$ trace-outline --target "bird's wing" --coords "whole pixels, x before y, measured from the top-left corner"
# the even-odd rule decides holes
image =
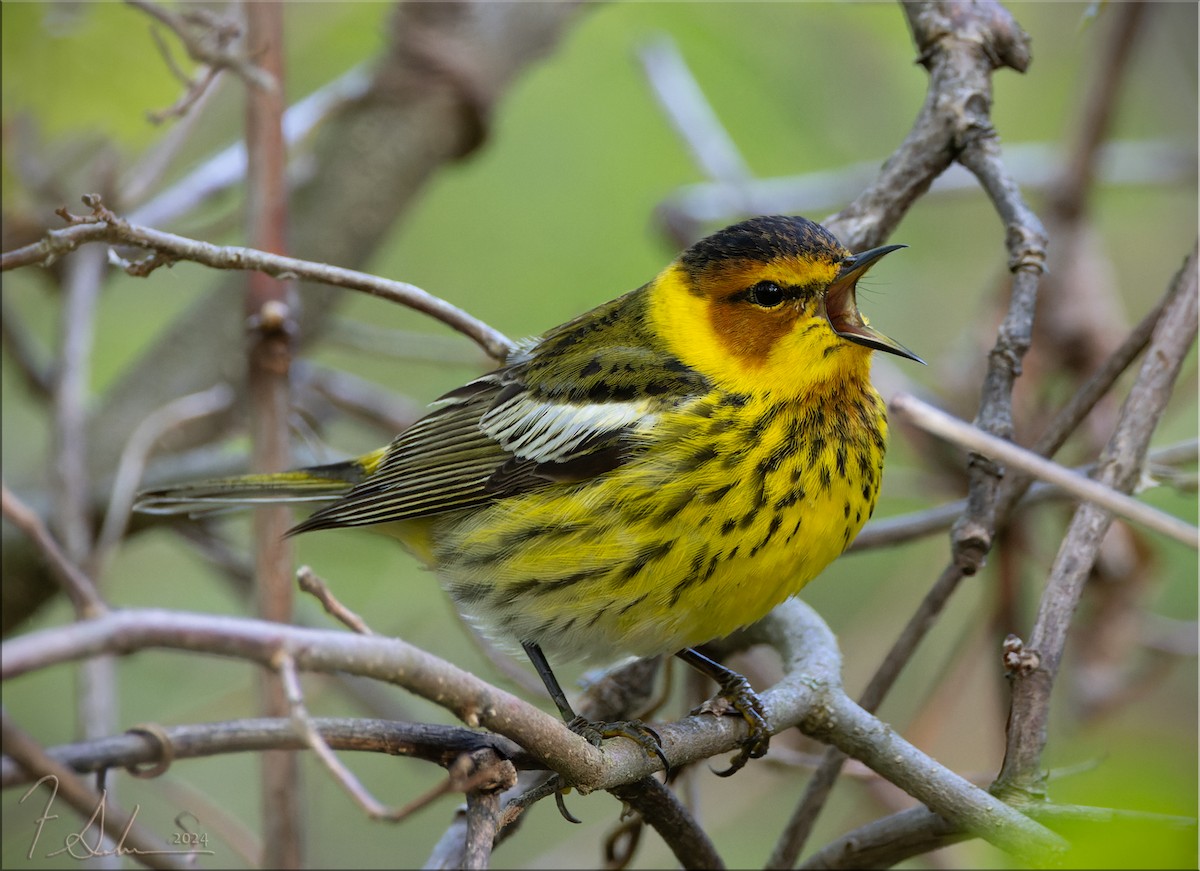
[[[508,365],[444,395],[430,413],[394,439],[375,469],[343,498],[317,512],[293,531],[406,520],[476,506],[558,483],[583,481],[619,467],[638,451],[661,413],[708,390],[704,378],[661,350],[648,334],[645,315],[645,294],[636,290],[557,328],[512,353]]]

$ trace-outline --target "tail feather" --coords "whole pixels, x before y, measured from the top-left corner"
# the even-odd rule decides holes
[[[328,502],[335,501],[357,484],[362,482],[377,465],[379,458],[373,455],[342,462],[281,473],[248,475],[206,480],[152,489],[140,492],[132,507],[137,512],[156,515],[210,516],[241,507],[266,504]]]

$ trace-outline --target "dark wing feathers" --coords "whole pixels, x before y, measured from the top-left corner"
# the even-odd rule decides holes
[[[509,365],[443,395],[431,413],[397,436],[371,474],[337,502],[327,506],[294,528],[293,532],[400,521],[474,507],[557,483],[581,481],[619,467],[637,451],[641,434],[653,427],[659,413],[709,389],[702,376],[656,348],[646,333],[644,294],[632,293],[556,330],[514,352]],[[607,331],[608,335],[582,342],[587,330]]]

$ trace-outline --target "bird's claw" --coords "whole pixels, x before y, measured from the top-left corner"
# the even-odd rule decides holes
[[[657,757],[662,764],[665,771],[670,772],[670,765],[662,749],[663,744],[662,739],[658,732],[648,725],[639,720],[633,720],[609,722],[597,722],[588,720],[581,716],[577,716],[567,724],[568,728],[595,746],[599,746],[604,738],[625,737],[639,744],[648,755],[652,754]]]
[[[768,752],[771,733],[761,700],[745,678],[731,671],[729,679],[722,682],[720,695],[700,706],[696,712],[705,712],[719,715],[735,712],[743,717],[748,727],[747,737],[742,743],[740,753],[732,759],[729,768],[719,771],[713,770],[719,776],[728,777],[740,770],[751,759],[761,758]]]

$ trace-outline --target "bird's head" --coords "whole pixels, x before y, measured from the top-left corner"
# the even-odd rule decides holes
[[[808,384],[868,377],[870,350],[884,351],[921,362],[919,357],[872,327],[858,309],[855,292],[858,280],[880,257],[902,246],[884,246],[852,255],[824,227],[800,217],[767,216],[754,218],[719,231],[691,246],[651,284],[651,317],[676,356],[720,385],[738,391],[786,390]]]

